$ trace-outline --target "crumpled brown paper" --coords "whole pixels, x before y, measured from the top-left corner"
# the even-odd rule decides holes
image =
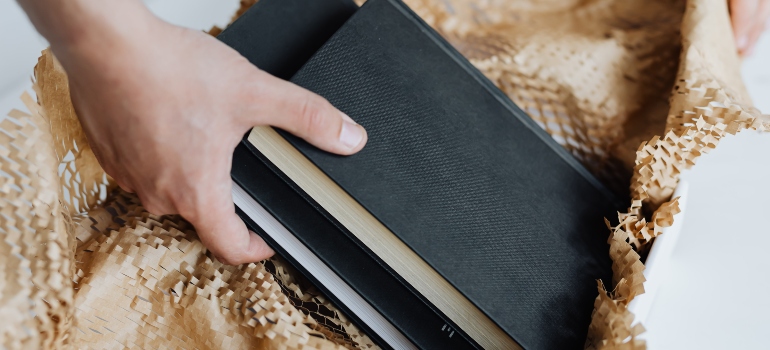
[[[714,148],[722,137],[748,128],[768,131],[770,118],[753,108],[740,78],[740,64],[733,41],[726,0],[652,1],[568,1],[518,2],[449,0],[443,4],[436,1],[412,1],[420,14],[452,41],[479,68],[558,141],[608,184],[617,189],[617,178],[631,174],[630,196],[632,201],[628,213],[618,213],[620,224],[611,228],[610,255],[613,260],[613,290],[609,294],[601,282],[586,348],[643,348],[645,343],[635,338],[644,328],[640,325],[632,327],[633,316],[626,308],[634,296],[643,293],[643,265],[634,248],[644,250],[653,239],[673,223],[673,216],[679,212],[677,199],[670,200],[682,170],[693,166],[698,157]]]
[[[26,94],[23,98],[29,112],[14,111],[0,126],[0,186],[0,229],[3,233],[0,276],[0,344],[8,348],[178,348],[377,348],[294,270],[279,259],[233,267],[213,262],[188,223],[175,216],[149,215],[134,196],[119,191],[99,167],[85,139],[70,102],[66,75],[48,50],[35,68],[37,103]],[[611,1],[406,0],[413,9],[442,34],[572,154],[616,191],[629,194],[631,205],[609,229],[608,249],[613,262],[613,286],[598,285],[598,295],[585,347],[595,349],[642,349],[646,344],[635,337],[644,331],[627,308],[629,302],[644,291],[643,265],[639,255],[673,221],[678,201],[670,198],[682,170],[694,165],[696,159],[716,146],[721,138],[747,128],[770,130],[770,119],[752,107],[741,80],[725,0]],[[255,0],[242,0],[241,14]]]
[[[98,165],[81,129],[70,101],[66,75],[51,53],[46,49],[35,69],[37,103],[26,93],[23,99],[30,113],[14,111],[0,124],[3,154],[0,165],[3,172],[0,225],[5,236],[3,242],[0,314],[6,316],[0,324],[0,341],[8,348],[207,348],[273,348],[288,349],[375,348],[372,342],[312,288],[299,289],[297,272],[290,272],[280,258],[236,267],[223,265],[213,260],[198,239],[192,227],[178,216],[154,216],[145,211],[136,197],[116,189]]]

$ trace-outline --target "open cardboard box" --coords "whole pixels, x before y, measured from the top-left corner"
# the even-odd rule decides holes
[[[629,309],[635,316],[634,322],[645,325],[655,304],[657,293],[665,282],[668,276],[668,272],[676,244],[679,240],[684,222],[684,214],[687,204],[687,194],[689,186],[687,181],[682,180],[676,190],[672,198],[679,197],[679,207],[681,212],[675,216],[674,224],[664,229],[662,234],[655,239],[645,262],[644,276],[646,280],[644,284],[645,293],[637,296],[629,303]],[[647,333],[643,333],[637,337],[642,339],[646,339]]]

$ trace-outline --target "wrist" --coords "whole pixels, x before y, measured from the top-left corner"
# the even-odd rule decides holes
[[[66,68],[72,62],[79,62],[90,65],[96,64],[101,60],[120,55],[120,53],[137,46],[154,32],[163,22],[152,14],[141,1],[122,0],[80,1],[76,0],[65,6],[60,12],[49,11],[56,14],[55,18],[37,18],[45,23],[34,23],[39,30],[48,40],[54,53]]]

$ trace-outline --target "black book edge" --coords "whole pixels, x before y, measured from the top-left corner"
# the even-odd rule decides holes
[[[272,217],[361,297],[414,344],[421,348],[481,349],[479,345],[439,310],[430,303],[345,228],[276,167],[249,142],[245,140],[235,149],[232,176],[236,185],[264,209]],[[326,286],[300,262],[264,230],[244,211],[246,204],[236,203],[237,211],[248,227],[259,234],[280,254],[307,278],[349,318],[381,346],[409,347],[402,342],[386,341],[355,313],[331,288],[343,286]]]

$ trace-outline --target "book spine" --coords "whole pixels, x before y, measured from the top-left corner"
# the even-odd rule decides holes
[[[417,292],[357,239],[268,160],[248,141],[244,141],[236,148],[233,161],[232,178],[240,186],[356,292],[412,342],[418,347],[428,349],[477,349],[481,347]],[[250,228],[262,236],[268,244],[304,275],[352,321],[381,346],[386,346],[382,339],[359,318],[340,300],[327,289],[302,266],[246,215],[238,209],[239,214]]]

